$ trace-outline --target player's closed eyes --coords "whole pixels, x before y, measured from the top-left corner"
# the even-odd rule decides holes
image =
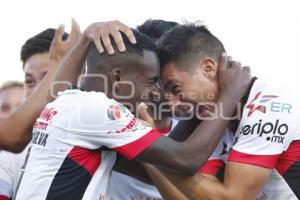
[[[25,79],[25,84],[28,88],[29,86],[30,88],[35,86],[36,85],[36,81],[33,79]]]

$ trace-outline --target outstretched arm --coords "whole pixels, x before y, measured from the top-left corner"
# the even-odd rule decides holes
[[[45,100],[47,95],[50,83],[52,82],[55,74],[59,66],[61,59],[64,55],[75,43],[78,38],[76,35],[78,35],[78,30],[74,25],[74,21],[73,23],[72,30],[70,36],[67,40],[62,42],[58,45],[54,47],[56,41],[61,40],[61,37],[64,32],[64,28],[61,26],[56,32],[55,37],[51,46],[49,54],[52,65],[49,70],[47,74],[33,94],[13,113],[9,117],[0,119],[0,149],[1,149],[13,152],[21,152],[26,146],[29,142],[31,138],[32,134],[31,133],[33,125],[36,119],[40,113],[47,103]]]
[[[229,200],[233,199],[238,200],[254,200],[263,186],[266,182],[271,174],[271,170],[269,169],[257,166],[240,163],[233,162],[229,162],[226,166],[225,176],[224,183],[222,183],[216,179],[213,179],[204,175],[199,174],[189,177],[184,177],[165,171],[163,173],[176,187],[190,199],[193,200],[203,199],[204,200]]]

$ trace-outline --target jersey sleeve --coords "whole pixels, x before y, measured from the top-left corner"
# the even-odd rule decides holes
[[[11,166],[11,164],[10,160],[8,156],[9,152],[0,152],[0,200],[9,199],[13,197],[13,171],[12,173],[13,166]]]
[[[74,145],[92,149],[96,149],[104,146],[113,150],[130,159],[134,158],[145,149],[148,147],[162,135],[159,132],[149,127],[142,125],[126,107],[111,99],[108,99],[103,93],[93,93],[86,96],[82,103],[76,109],[68,125],[68,130],[70,130],[69,141]]]
[[[209,159],[198,171],[198,173],[203,174],[207,174],[215,176],[218,172],[220,169],[220,168],[224,166],[224,162],[222,160],[218,159]]]

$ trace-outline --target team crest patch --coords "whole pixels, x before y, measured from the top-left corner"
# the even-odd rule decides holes
[[[119,104],[115,104],[117,105],[110,105],[107,111],[108,117],[112,120],[117,120],[121,118],[122,118],[122,113],[126,113],[126,109],[123,105]]]

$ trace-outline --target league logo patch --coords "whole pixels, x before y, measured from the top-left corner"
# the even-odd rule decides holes
[[[121,118],[121,113],[119,107],[120,106],[114,105],[110,105],[108,111],[107,109],[108,117],[112,120],[116,120]]]
[[[266,106],[264,104],[269,101],[273,99],[279,97],[275,95],[264,95],[260,97],[261,93],[262,92],[260,92],[256,94],[254,99],[246,106],[246,109],[250,109],[249,110],[247,117],[251,116],[255,111],[260,111],[258,112],[266,113]],[[256,104],[255,101],[258,101]]]
[[[108,117],[112,120],[117,120],[121,118],[122,118],[122,113],[126,113],[126,109],[123,105],[119,104],[115,104],[117,105],[110,105],[107,111]]]

